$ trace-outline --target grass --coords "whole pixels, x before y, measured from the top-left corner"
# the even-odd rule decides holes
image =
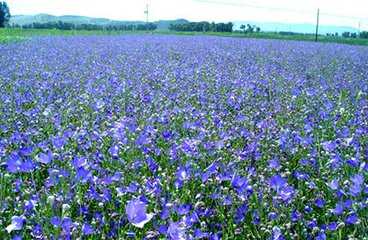
[[[0,29],[0,43],[12,42],[22,40],[24,40],[34,36],[46,36],[59,35],[63,36],[86,35],[115,35],[126,34],[130,32],[121,32],[117,31],[113,32],[103,31],[99,31],[77,30],[69,30],[47,29],[11,29],[3,28],[5,29]]]
[[[159,33],[169,34],[186,35],[209,35],[214,36],[233,37],[246,38],[269,39],[287,40],[302,41],[315,41],[315,35],[311,34],[302,34],[288,35],[284,35],[274,32],[266,32],[247,34],[242,33],[238,32],[229,33],[211,32],[201,33],[203,32],[177,32],[164,31],[155,33]],[[345,44],[356,45],[363,45],[368,46],[368,39],[349,38],[337,37],[332,37],[321,35],[317,38],[319,42],[329,42]]]
[[[111,35],[134,34],[143,34],[148,33],[143,31],[140,32],[136,31],[106,31],[96,30],[92,31],[86,30],[69,30],[47,29],[8,29],[0,29],[0,43],[12,42],[27,39],[33,36],[41,36],[60,35],[64,36],[83,35]],[[278,33],[270,32],[264,32],[258,33],[246,34],[239,32],[228,33],[210,32],[202,33],[204,32],[181,32],[165,31],[160,30],[152,32],[155,34],[165,34],[186,35],[190,36],[197,35],[205,35],[214,36],[231,37],[246,38],[269,39],[289,40],[304,41],[315,41],[315,36],[312,34],[306,34],[284,35]],[[328,36],[320,35],[318,41],[322,42],[346,44],[355,45],[361,45],[368,46],[368,39],[351,38],[333,37]]]

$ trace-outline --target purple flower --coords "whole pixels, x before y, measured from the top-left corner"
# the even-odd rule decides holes
[[[82,227],[82,231],[83,235],[90,235],[94,233],[94,229],[93,228],[90,224],[86,223],[84,223]]]
[[[184,181],[188,180],[190,177],[188,170],[184,167],[180,167],[180,169],[179,167],[176,173],[176,177],[178,180],[183,182]]]
[[[356,174],[350,178],[351,184],[349,190],[350,190],[349,192],[351,196],[357,196],[362,192],[363,188],[364,179],[363,175],[359,174]]]
[[[82,182],[82,183],[86,183],[87,182],[92,178],[92,174],[91,171],[88,170],[83,167],[81,167],[77,169],[76,174],[76,179]]]
[[[337,215],[341,215],[343,213],[344,209],[344,207],[342,203],[340,201],[339,204],[338,202],[333,210],[332,209],[333,214]]]
[[[75,157],[72,162],[73,165],[75,169],[82,168],[80,167],[85,167],[87,164],[87,158],[85,157]]]
[[[180,215],[185,215],[189,213],[192,207],[190,204],[183,204],[179,205],[176,209],[176,212]]]
[[[330,231],[334,231],[337,230],[338,224],[336,222],[332,222],[327,225],[327,229]]]
[[[285,239],[284,236],[283,236],[281,231],[280,228],[275,226],[274,228],[273,226],[271,240],[283,240]]]
[[[248,180],[244,177],[239,176],[235,175],[234,175],[231,181],[232,188],[233,186],[239,194],[241,194],[247,191],[248,192],[252,192],[252,187],[253,186],[249,185]]]
[[[49,164],[52,160],[53,157],[51,151],[47,151],[49,152],[47,154],[43,153],[40,153],[38,156],[37,161],[44,164]]]
[[[9,233],[10,233],[15,230],[21,230],[23,227],[25,220],[26,219],[22,216],[13,216],[11,220],[11,224],[6,227],[6,231]]]
[[[237,208],[234,218],[235,218],[235,222],[238,223],[242,222],[245,218],[246,215],[248,211],[248,205],[246,203],[242,204],[239,208]]]
[[[126,212],[129,222],[135,226],[139,228],[143,228],[145,224],[149,222],[155,214],[147,214],[146,211],[146,204],[140,200],[139,199],[135,199],[130,201],[129,201],[126,206]]]
[[[51,224],[55,227],[59,227],[61,224],[61,219],[59,217],[55,216],[53,216],[50,221]]]
[[[208,233],[204,232],[203,232],[199,229],[198,228],[194,230],[194,239],[206,239],[208,237]]]
[[[53,138],[52,141],[53,144],[55,148],[60,149],[66,144],[66,140],[65,137],[61,136],[63,137],[59,137],[57,136]]]
[[[337,145],[335,141],[326,141],[322,143],[322,146],[325,151],[329,152],[333,152],[337,147]]]
[[[167,233],[167,237],[172,240],[185,240],[187,239],[186,235],[185,228],[184,224],[180,222],[171,222],[168,228]]]
[[[281,167],[279,160],[276,158],[274,158],[270,160],[269,159],[268,164],[269,168],[277,170],[279,170]]]
[[[315,205],[319,208],[323,208],[325,204],[325,200],[321,198],[317,198],[315,201]]]
[[[292,222],[296,222],[300,220],[302,215],[301,214],[301,213],[296,210],[293,210],[290,215],[291,220]]]
[[[319,233],[316,237],[315,239],[318,240],[326,240],[327,238],[326,234],[322,232],[323,233]]]
[[[272,221],[278,218],[278,214],[275,212],[270,212],[268,215],[268,219]]]
[[[69,233],[71,230],[73,226],[73,222],[71,218],[67,217],[65,217],[62,219],[61,226],[64,232]]]
[[[11,173],[15,173],[19,171],[21,166],[23,163],[23,162],[20,156],[14,152],[12,153],[11,153],[7,161],[6,162],[6,167],[7,171]]]
[[[219,166],[218,162],[216,161],[215,161],[212,163],[205,169],[203,174],[202,175],[202,182],[206,182],[212,175],[216,173]]]
[[[21,163],[20,167],[19,165],[19,169],[21,172],[25,172],[27,173],[32,172],[35,168],[35,164],[31,161],[33,160],[28,159]]]
[[[295,191],[293,187],[289,186],[286,186],[282,188],[278,193],[278,194],[284,202],[286,202],[290,201],[293,197],[295,193]]]
[[[328,186],[333,190],[337,190],[339,187],[339,180],[338,179],[334,179],[328,183]]]
[[[345,219],[345,223],[349,225],[353,225],[358,223],[359,221],[358,215],[355,213],[351,213],[353,214],[349,214]]]
[[[283,187],[287,184],[287,182],[284,178],[279,175],[275,175],[269,179],[269,183],[271,188],[277,191]]]

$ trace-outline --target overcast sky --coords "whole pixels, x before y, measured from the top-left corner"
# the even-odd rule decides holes
[[[321,24],[358,27],[360,21],[361,28],[368,29],[368,0],[260,0],[105,0],[101,1],[93,0],[7,0],[13,15],[20,14],[29,14],[46,13],[56,15],[81,15],[95,17],[102,17],[120,20],[144,20],[144,9],[147,2],[150,7],[149,20],[171,19],[183,18],[194,21],[204,20],[211,21],[237,21],[241,20],[248,21],[278,22],[295,23],[315,23],[317,7],[321,9]],[[338,17],[330,15],[338,15]]]

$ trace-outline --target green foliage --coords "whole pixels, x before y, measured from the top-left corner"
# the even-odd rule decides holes
[[[123,34],[132,33],[131,31],[112,31],[90,30],[70,30],[48,29],[29,29],[9,28],[0,29],[0,43],[6,43],[25,40],[30,38],[34,36],[60,36],[58,35],[64,36],[87,35],[119,35]],[[137,33],[139,32],[134,32]]]
[[[240,27],[240,28],[245,34],[249,33],[253,33],[255,32],[259,33],[261,30],[261,28],[257,26],[248,24],[246,25],[242,24]]]
[[[36,29],[48,29],[71,30],[86,30],[90,31],[97,30],[120,31],[131,31],[135,30],[142,31],[152,31],[156,29],[157,25],[153,23],[141,24],[110,24],[106,25],[92,24],[88,24],[84,23],[80,24],[76,24],[69,22],[58,21],[56,22],[47,22],[43,23],[39,22],[35,22],[30,24],[26,24],[20,25],[16,24],[12,24],[12,28]]]
[[[226,23],[215,23],[213,22],[211,23],[204,21],[200,22],[191,22],[179,24],[172,24],[169,26],[169,30],[173,31],[188,32],[232,32],[233,30],[233,24],[232,22]]]
[[[355,33],[348,32],[344,32],[343,34],[342,32],[342,37],[347,38],[357,38],[357,34]]]
[[[0,28],[2,28],[6,26],[9,21],[11,16],[9,8],[6,2],[0,2]]]
[[[362,31],[361,33],[360,31],[359,37],[363,39],[368,39],[368,31]]]

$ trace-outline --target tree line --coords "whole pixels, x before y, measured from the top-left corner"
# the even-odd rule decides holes
[[[248,33],[252,33],[257,32],[257,33],[261,31],[261,28],[257,26],[248,24],[246,25],[242,24],[240,27],[240,28],[245,34]]]
[[[58,22],[34,23],[21,25],[13,24],[9,27],[15,28],[32,29],[48,29],[71,30],[97,30],[118,31],[152,31],[157,29],[157,25],[153,23],[137,24],[113,24],[109,25],[87,24],[77,24],[66,22],[60,21],[56,21]]]
[[[169,29],[169,30],[174,31],[196,32],[232,32],[233,30],[233,26],[234,26],[232,22],[224,23],[216,23],[212,22],[212,23],[204,21],[200,21],[202,22],[192,22],[177,24],[170,24]]]
[[[351,32],[346,32],[342,33],[342,37],[347,38],[357,38],[368,39],[368,31],[363,31],[359,33]]]
[[[0,2],[0,28],[2,28],[6,26],[9,21],[11,16],[9,8],[6,2]]]

